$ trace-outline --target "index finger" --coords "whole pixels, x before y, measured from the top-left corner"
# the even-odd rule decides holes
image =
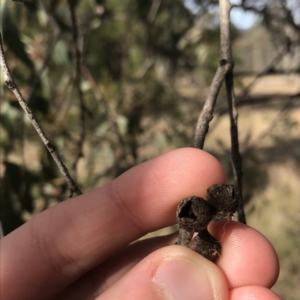
[[[24,298],[34,298],[40,296],[44,299],[67,286],[120,248],[148,232],[167,226],[175,222],[175,208],[182,198],[192,195],[205,197],[206,189],[214,183],[222,183],[226,180],[222,168],[215,158],[203,151],[191,148],[186,148],[173,151],[133,168],[106,186],[81,196],[64,202],[40,214],[1,241],[1,275],[2,290],[9,299],[19,299],[20,295]],[[18,290],[10,288],[18,285]]]

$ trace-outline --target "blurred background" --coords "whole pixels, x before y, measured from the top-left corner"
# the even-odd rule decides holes
[[[200,113],[219,60],[219,33],[218,0],[100,0],[72,1],[71,8],[68,1],[47,0],[21,2],[0,0],[1,29],[7,62],[23,96],[83,192],[99,187],[135,165],[173,149],[193,145],[194,126]],[[240,148],[243,161],[245,209],[248,224],[262,232],[273,244],[279,256],[281,267],[280,277],[273,289],[284,299],[300,299],[300,264],[299,260],[300,238],[300,15],[300,3],[296,0],[266,0],[258,1],[232,1],[232,42],[235,64],[235,86],[239,116],[239,132]],[[1,199],[0,216],[4,233],[7,234],[40,212],[68,197],[67,185],[14,96],[6,87],[1,73],[0,80],[0,169]],[[232,182],[230,155],[230,129],[225,92],[221,90],[204,148],[219,159],[227,173],[228,181]],[[75,11],[76,31],[72,22],[71,10]],[[171,228],[150,234],[155,235],[170,232]],[[78,42],[74,42],[74,32]]]

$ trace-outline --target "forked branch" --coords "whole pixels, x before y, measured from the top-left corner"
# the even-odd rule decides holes
[[[230,23],[230,15],[231,5],[229,0],[219,0],[220,10],[220,23],[221,37],[221,61],[222,61],[229,66],[228,70],[225,75],[225,82],[228,106],[229,115],[230,119],[231,149],[231,160],[233,169],[234,181],[235,189],[238,200],[238,207],[237,211],[238,215],[238,220],[242,223],[246,224],[246,220],[244,210],[243,198],[242,193],[242,179],[243,175],[242,168],[242,161],[241,156],[239,151],[238,128],[237,120],[238,118],[238,114],[236,108],[236,101],[234,92],[233,73],[234,62],[233,62],[231,46]]]
[[[230,131],[231,135],[231,159],[233,168],[235,188],[237,195],[239,204],[238,209],[238,218],[241,223],[246,223],[246,221],[243,207],[242,186],[242,163],[239,151],[238,130],[237,121],[238,115],[236,109],[236,104],[233,83],[233,66],[234,66],[231,47],[230,22],[230,15],[231,5],[229,0],[219,0],[220,16],[220,57],[219,66],[214,77],[206,100],[202,111],[197,122],[194,140],[194,148],[203,149],[205,138],[209,128],[209,124],[213,117],[213,111],[221,87],[224,80],[226,87],[228,107],[230,119],[231,127]]]

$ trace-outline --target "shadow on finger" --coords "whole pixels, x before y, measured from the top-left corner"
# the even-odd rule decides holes
[[[102,293],[115,283],[144,258],[153,252],[163,247],[174,244],[178,237],[178,232],[175,232],[169,235],[151,238],[137,241],[127,246],[116,253],[104,262],[86,274],[73,284],[66,289],[62,294],[56,297],[56,299],[62,299],[66,300],[70,299],[74,300],[79,299],[89,299],[89,297],[94,298]]]

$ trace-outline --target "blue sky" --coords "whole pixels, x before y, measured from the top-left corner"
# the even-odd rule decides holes
[[[257,16],[253,13],[248,11],[248,12],[243,11],[242,9],[234,8],[231,12],[231,19],[233,23],[237,28],[242,29],[247,29],[251,28],[257,19]]]
[[[247,12],[242,9],[237,8],[233,8],[231,12],[231,19],[235,26],[240,29],[244,30],[248,29],[252,27],[256,21],[258,17],[255,13],[249,11]],[[287,0],[287,4],[288,6],[291,10],[294,16],[295,22],[300,25],[300,4],[299,0]],[[195,5],[194,0],[184,0],[185,2],[186,7],[187,7],[193,12],[197,13],[197,5]],[[232,5],[233,4],[240,4],[242,0],[231,0]]]
[[[243,10],[238,8],[234,8],[231,12],[231,19],[235,26],[238,28],[243,30],[251,28],[255,22],[257,18],[256,14],[255,14],[251,12],[246,12]],[[185,5],[193,12],[197,13],[197,4],[196,6],[193,0],[185,0]],[[241,2],[238,0],[231,0],[232,5],[233,4],[238,4]]]

